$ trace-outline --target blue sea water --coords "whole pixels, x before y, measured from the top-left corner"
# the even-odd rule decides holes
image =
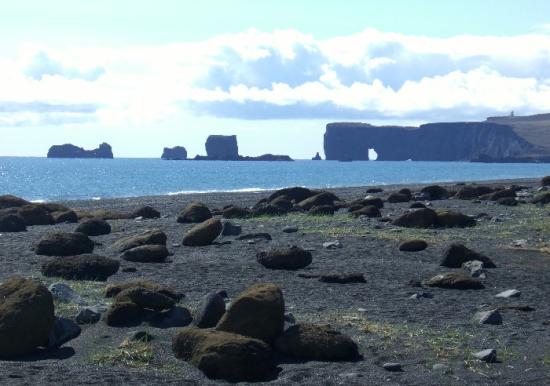
[[[550,175],[550,164],[491,164],[460,162],[411,162],[369,161],[359,162],[313,161],[279,162],[189,161],[165,161],[158,159],[56,159],[25,157],[0,157],[0,194],[13,194],[29,200],[43,200],[48,201],[78,199],[94,199],[202,192],[229,191],[257,191],[292,186],[302,186],[320,188],[410,183],[450,182],[516,178],[529,178]]]

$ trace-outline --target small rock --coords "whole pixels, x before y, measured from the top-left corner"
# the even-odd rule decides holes
[[[497,353],[495,349],[486,349],[481,351],[474,353],[474,356],[478,359],[484,362],[491,363],[492,363],[496,362],[497,358]]]
[[[287,233],[293,233],[298,232],[298,228],[295,226],[285,226],[282,230],[282,232]]]
[[[242,230],[242,229],[241,225],[234,224],[229,221],[226,220],[222,221],[222,233],[221,231],[222,236],[237,236],[241,234]]]
[[[437,363],[432,366],[432,370],[435,371],[446,373],[449,373],[450,371],[450,367],[444,364],[438,363]]]
[[[192,316],[187,308],[177,306],[167,311],[161,312],[157,314],[150,324],[155,327],[159,328],[163,328],[184,327],[190,324],[192,320]]]
[[[81,332],[81,328],[77,324],[70,320],[65,318],[56,318],[52,329],[49,335],[48,342],[48,348],[56,348],[60,347],[65,343],[79,336]]]
[[[502,325],[502,316],[498,309],[493,309],[495,310],[483,311],[477,312],[474,316],[474,321],[475,321],[480,324]]]
[[[521,294],[521,292],[515,289],[510,289],[505,291],[504,291],[496,295],[495,296],[495,297],[502,298],[508,298],[519,297]]]
[[[385,363],[381,366],[386,370],[392,372],[399,372],[403,371],[402,366],[400,363]]]
[[[54,283],[50,285],[48,289],[52,294],[55,299],[61,302],[66,303],[74,303],[81,304],[86,303],[82,299],[69,285],[63,283]]]
[[[284,318],[285,322],[292,324],[295,324],[296,322],[294,315],[290,312],[286,312],[288,313],[285,313]]]
[[[92,324],[96,323],[100,320],[101,316],[101,314],[96,307],[85,307],[80,310],[76,316],[75,319],[78,324]]]
[[[466,262],[462,264],[462,267],[468,270],[469,270],[470,274],[472,277],[481,278],[486,278],[487,274],[487,272],[484,267],[485,267],[484,263],[482,261],[476,260],[472,260]]]
[[[211,292],[204,297],[202,301],[197,310],[196,315],[194,322],[195,325],[200,328],[208,328],[215,327],[218,322],[221,318],[225,312],[225,304],[224,297],[216,292]]]
[[[423,292],[418,292],[413,294],[408,298],[411,299],[420,299],[425,298],[429,299],[433,298],[433,295],[431,293]]]
[[[334,241],[326,242],[323,243],[323,247],[326,249],[336,249],[341,248],[344,246],[337,240]]]

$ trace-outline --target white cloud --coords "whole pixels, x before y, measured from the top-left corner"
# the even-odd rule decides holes
[[[160,46],[96,47],[79,47],[63,51],[56,51],[43,46],[23,46],[19,58],[0,58],[0,126],[32,124],[72,124],[96,121],[104,125],[137,125],[162,121],[182,113],[182,108],[198,114],[246,119],[300,118],[432,120],[441,119],[483,118],[482,114],[490,114],[514,110],[525,113],[550,111],[550,35],[542,33],[508,37],[484,36],[458,36],[447,38],[434,38],[389,33],[368,29],[360,33],[323,40],[292,30],[267,33],[254,30],[221,36],[202,42],[173,44]],[[61,106],[63,111],[45,111],[36,106]],[[94,106],[81,112],[79,106]],[[16,110],[13,106],[28,106]]]

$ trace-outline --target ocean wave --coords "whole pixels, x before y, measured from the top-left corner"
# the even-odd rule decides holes
[[[197,194],[220,193],[258,193],[266,191],[281,189],[279,188],[242,188],[240,189],[234,189],[226,190],[222,189],[202,190],[191,190],[171,192],[165,194],[169,196],[187,194]]]

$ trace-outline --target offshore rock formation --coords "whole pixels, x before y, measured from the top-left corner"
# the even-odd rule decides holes
[[[206,148],[207,156],[202,156],[198,155],[193,159],[198,160],[213,160],[236,161],[294,161],[287,155],[282,155],[264,154],[256,157],[246,156],[242,156],[238,154],[238,148],[236,135],[227,136],[217,135],[212,135],[207,138],[205,146]]]
[[[90,150],[86,150],[80,147],[71,144],[57,145],[51,146],[47,154],[47,158],[107,158],[112,159],[113,157],[112,149],[110,145],[106,143],[101,143],[97,149]]]
[[[187,152],[185,148],[180,146],[176,146],[172,148],[169,148],[165,147],[162,154],[161,159],[166,160],[186,160],[187,158]]]
[[[316,154],[312,159],[313,160],[322,160],[321,156],[320,155],[318,151]]]
[[[515,132],[511,126],[489,122],[456,122],[454,123],[431,123],[415,127],[385,126],[375,126],[364,123],[328,123],[324,137],[324,147],[327,160],[369,160],[369,149],[375,149],[379,160],[450,161],[457,161],[515,159],[531,155],[537,148]]]

